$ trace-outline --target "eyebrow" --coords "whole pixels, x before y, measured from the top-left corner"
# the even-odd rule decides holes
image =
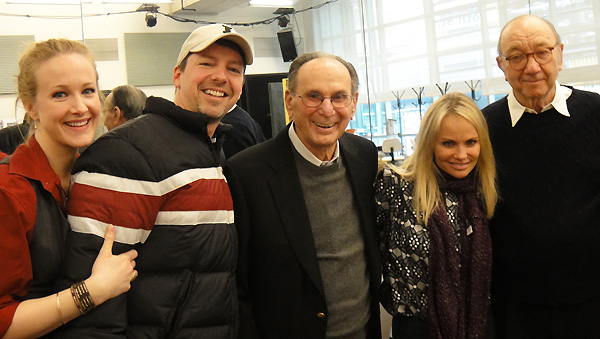
[[[304,92],[305,94],[310,93],[316,93],[322,95],[323,95],[321,91],[319,90],[314,89],[310,89]],[[333,96],[341,94],[348,95],[349,95],[347,91],[347,90],[342,89],[342,90],[337,91],[332,94]]]
[[[197,52],[199,57],[211,60],[212,61],[217,61],[221,59],[220,57],[208,54],[205,54],[204,51],[200,51],[202,52]],[[240,55],[241,60],[235,60],[230,62],[229,64],[232,64],[239,65],[244,68],[245,68],[245,64],[244,60]]]
[[[544,42],[540,42],[534,43],[534,51],[536,51],[539,49],[545,48],[549,48],[555,46],[551,43],[549,43],[546,41]],[[523,49],[519,47],[513,46],[507,48],[507,54],[514,52],[520,52],[525,53]]]
[[[203,58],[208,59],[215,60],[219,59],[217,57],[206,53],[205,51],[200,51],[202,52],[197,52],[196,54],[199,58]]]
[[[245,66],[245,63],[242,61],[234,61],[230,63],[234,64],[239,65],[243,67]]]
[[[446,141],[448,140],[455,141],[456,139],[449,137],[445,137],[441,135],[439,135],[438,138],[443,140]],[[479,139],[479,135],[470,137],[467,139],[465,140]]]

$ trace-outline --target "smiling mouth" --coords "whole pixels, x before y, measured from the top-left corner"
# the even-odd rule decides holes
[[[334,124],[336,123],[329,124],[325,125],[327,124],[322,124],[314,122],[314,124],[321,128],[331,128],[336,125]]]
[[[217,91],[209,89],[205,90],[203,90],[203,93],[213,96],[220,97],[224,97],[226,96],[224,92]]]
[[[468,167],[469,163],[450,163],[451,166],[457,169],[464,169]]]
[[[70,127],[81,127],[86,125],[89,124],[89,123],[91,119],[89,119],[79,122],[65,122],[66,125]]]
[[[526,79],[528,80],[524,80],[524,82],[533,83],[535,83],[543,81],[543,79]]]

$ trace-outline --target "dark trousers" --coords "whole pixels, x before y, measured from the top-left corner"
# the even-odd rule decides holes
[[[408,317],[400,315],[395,315],[392,320],[392,339],[429,339],[428,324],[426,320],[425,320],[414,317]]]
[[[493,300],[492,304],[496,329],[496,339],[587,339],[600,338],[600,296],[584,303],[571,305],[536,305],[507,300]]]
[[[397,315],[392,320],[392,339],[430,339],[429,332],[428,321],[413,317],[408,317]],[[494,324],[491,312],[488,312],[488,317],[486,325],[486,330],[485,339],[496,339],[494,331]]]

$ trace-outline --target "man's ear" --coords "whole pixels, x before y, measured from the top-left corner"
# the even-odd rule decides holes
[[[292,97],[292,95],[289,89],[287,90],[286,90],[284,99],[285,103],[285,107],[290,120],[291,122],[293,119],[293,111],[291,103]]]
[[[115,106],[111,111],[111,113],[115,121],[116,121],[120,120],[123,116],[123,113],[118,106]]]
[[[353,118],[355,114],[358,102],[358,97],[359,95],[358,90],[354,95],[353,101],[353,105],[352,114],[350,118],[350,119],[354,119]]]
[[[558,70],[561,71],[563,67],[563,56],[564,44],[560,44],[557,51],[558,54],[557,59],[558,57],[557,63],[558,61]]]
[[[503,71],[504,71],[502,65],[502,59],[503,61],[502,57],[498,56],[497,55],[496,59],[498,67]]]
[[[496,59],[498,67],[502,70],[503,74],[505,74],[505,81],[509,81],[508,80],[506,76],[506,73],[502,64],[503,58],[501,56],[497,56]]]
[[[175,66],[173,72],[173,84],[175,85],[176,89],[180,88],[181,85],[180,84],[181,71],[179,67],[180,66]]]

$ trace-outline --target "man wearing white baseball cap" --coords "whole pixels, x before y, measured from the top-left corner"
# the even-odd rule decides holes
[[[197,28],[185,41],[179,54],[175,74],[179,71],[184,72],[186,68],[188,59],[198,53],[212,48],[211,45],[216,45],[237,51],[244,59],[247,65],[253,62],[252,51],[247,40],[228,26],[216,24]],[[265,140],[261,127],[252,117],[252,116],[236,104],[241,94],[241,87],[235,96],[228,97],[223,101],[225,106],[229,106],[227,110],[221,118],[223,123],[232,125],[232,129],[229,131],[222,147],[227,158],[240,151],[248,147]],[[184,87],[183,90],[178,92],[180,101],[192,104],[198,100],[203,100],[201,95],[197,100],[195,97],[195,89],[187,88],[192,91],[191,95]],[[204,107],[200,110],[207,115],[211,111]],[[223,112],[220,105],[217,109],[219,115]],[[176,94],[176,104],[178,99]]]
[[[223,138],[230,126],[219,123],[221,119],[241,96],[245,67],[254,61],[249,42],[228,25],[216,24],[196,28],[183,45],[173,72],[173,82],[176,88],[174,103],[159,97],[148,97],[143,116],[103,135],[82,154],[74,168],[76,179],[71,190],[69,217],[71,228],[66,254],[68,284],[88,276],[102,243],[103,230],[110,224],[115,225],[116,235],[113,251],[118,254],[133,247],[139,252],[136,269],[140,274],[132,282],[130,291],[102,305],[78,321],[67,324],[61,338],[236,338],[238,326],[238,305],[235,280],[237,235],[233,221],[233,206],[229,190],[221,168]]]

